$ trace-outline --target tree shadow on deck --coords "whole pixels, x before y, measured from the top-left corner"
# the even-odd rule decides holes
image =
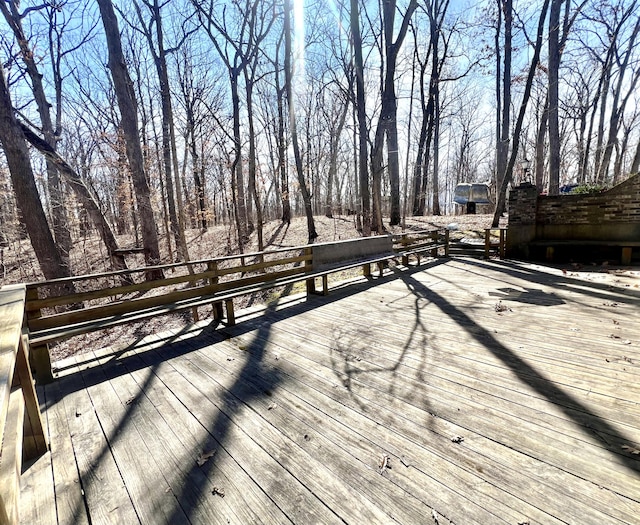
[[[91,393],[91,388],[106,381],[139,371],[147,372],[139,383],[136,395],[126,401],[126,408],[110,432],[104,431],[106,442],[92,460],[95,469],[113,452],[113,446],[135,422],[136,414],[147,389],[156,381],[164,382],[160,367],[172,359],[205,349],[239,334],[255,332],[245,348],[247,359],[242,368],[235,376],[233,383],[220,398],[216,410],[211,410],[208,420],[199,419],[199,423],[207,431],[207,436],[193,452],[194,459],[200,452],[224,448],[234,417],[243,406],[260,396],[267,396],[282,381],[277,371],[267,370],[262,366],[271,333],[272,324],[280,318],[294,316],[384,282],[396,277],[389,276],[332,289],[332,295],[324,297],[313,297],[306,301],[294,301],[292,305],[280,309],[281,300],[275,301],[256,317],[249,316],[243,323],[243,314],[236,316],[239,323],[230,330],[218,330],[220,323],[214,322],[206,326],[186,327],[166,337],[158,337],[114,351],[111,356],[80,356],[76,365],[59,370],[65,374],[55,382],[55,395],[47,396],[47,408],[56,403],[64,401],[65,397],[85,388]],[[179,490],[166,497],[174,497],[173,510],[165,523],[184,523],[191,519],[208,486],[206,482],[216,465],[215,456],[202,465],[191,464],[180,477],[186,481]],[[81,483],[91,483],[91,477],[77,466]],[[75,516],[83,512],[84,501],[76,501]],[[255,378],[260,374],[260,390],[255,389]],[[85,495],[89,492],[87,486],[83,486]]]
[[[482,270],[499,271],[513,277],[529,282],[553,287],[560,291],[576,292],[609,301],[616,296],[640,307],[640,290],[627,287],[617,287],[607,283],[600,283],[594,281],[574,278],[569,275],[560,275],[538,270],[530,264],[523,264],[516,261],[500,260],[485,261],[477,259],[465,259],[464,264],[478,269],[478,273],[483,279],[487,277],[486,273],[482,273]]]
[[[603,446],[617,462],[636,475],[640,472],[640,460],[623,453],[620,448],[621,443],[634,443],[633,438],[624,435],[602,418],[592,411],[575,397],[546,378],[529,363],[496,339],[492,332],[477,323],[460,308],[410,275],[401,273],[399,277],[415,296],[425,300],[436,306],[440,311],[458,324],[462,330],[504,363],[521,382],[529,386],[544,398],[555,405],[584,432],[588,438],[592,438],[594,429],[611,436],[612,440],[601,440]],[[527,279],[526,272],[511,269],[519,278]],[[465,260],[465,264],[475,264],[479,262]]]

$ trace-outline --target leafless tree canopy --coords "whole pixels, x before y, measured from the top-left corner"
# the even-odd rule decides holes
[[[64,0],[53,2],[6,0],[0,3],[2,86],[2,152],[0,156],[0,242],[27,234],[47,275],[72,273],[68,253],[79,237],[93,231],[102,239],[111,266],[124,267],[117,235],[130,234],[151,265],[166,252],[171,260],[189,260],[185,231],[205,232],[212,224],[228,227],[230,250],[242,252],[250,235],[256,234],[259,248],[265,246],[263,223],[278,219],[287,225],[293,216],[306,216],[310,242],[317,237],[313,217],[350,215],[364,236],[401,223],[404,215],[454,214],[453,190],[461,182],[489,182],[496,202],[496,220],[504,210],[504,194],[510,185],[529,180],[542,192],[559,193],[566,185],[611,186],[638,172],[640,161],[640,7],[637,0],[550,0],[543,2],[487,0],[470,5],[449,0],[345,1],[253,0]]]

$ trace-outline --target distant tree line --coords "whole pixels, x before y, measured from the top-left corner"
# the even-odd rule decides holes
[[[114,269],[127,267],[116,238],[132,233],[150,266],[161,261],[161,248],[173,261],[190,259],[185,232],[225,223],[233,233],[235,250],[243,251],[250,234],[256,232],[259,248],[264,248],[263,223],[276,217],[288,224],[292,216],[305,215],[310,243],[318,236],[313,222],[316,215],[354,214],[362,234],[383,233],[388,225],[400,225],[406,216],[451,213],[453,188],[460,182],[490,182],[496,201],[494,223],[504,211],[507,186],[529,180],[542,192],[557,194],[564,183],[613,185],[638,172],[640,161],[640,46],[640,10],[636,0],[546,0],[539,2],[492,0],[466,5],[448,0],[337,0],[333,2],[282,0],[130,0],[57,0],[52,2],[7,0],[0,3],[0,144],[0,242],[28,235],[47,279],[73,274],[68,252],[79,235],[98,232]],[[523,159],[530,160],[530,170],[521,168]]]

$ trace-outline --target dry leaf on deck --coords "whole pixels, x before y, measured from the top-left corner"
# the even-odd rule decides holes
[[[215,455],[216,451],[217,450],[212,450],[208,452],[201,452],[198,456],[196,460],[197,465],[199,466],[203,466],[209,459]]]
[[[225,493],[224,489],[216,486],[214,486],[212,492],[213,495],[217,495],[223,498],[224,498],[225,494]]]
[[[458,444],[463,442],[464,441],[464,437],[460,436],[455,436],[451,438],[451,441],[454,443],[458,443]]]
[[[390,457],[386,454],[384,454],[381,458],[380,462],[379,463],[379,470],[380,474],[384,473],[386,469],[390,469],[391,468],[389,463],[390,459]]]

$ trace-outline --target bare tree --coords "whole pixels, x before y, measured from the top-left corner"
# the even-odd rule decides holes
[[[515,128],[513,133],[511,154],[500,186],[498,190],[492,225],[494,227],[498,227],[501,214],[506,202],[506,191],[508,186],[511,181],[516,160],[520,141],[520,136],[531,92],[534,76],[539,64],[541,50],[544,31],[544,24],[548,10],[550,0],[544,0],[539,17],[537,28],[536,39],[534,46],[534,51],[525,84],[525,88],[518,115]]]
[[[364,236],[370,236],[372,224],[370,191],[367,162],[368,156],[368,129],[365,103],[364,66],[360,25],[359,0],[350,0],[350,27],[353,50],[356,88],[355,93],[355,108],[357,116],[358,140],[358,174],[359,188],[361,197],[362,215],[362,231]]]
[[[418,5],[418,0],[410,0],[402,18],[400,25],[394,40],[396,14],[398,9],[396,0],[382,0],[382,22],[383,56],[382,65],[381,110],[376,130],[372,152],[372,173],[374,186],[379,187],[383,169],[383,152],[384,138],[386,138],[391,202],[390,215],[390,225],[399,225],[401,220],[400,205],[400,187],[397,112],[397,98],[395,88],[396,67],[400,49],[406,36],[411,18]],[[376,205],[376,228],[382,230],[382,226],[380,205]],[[374,189],[374,198],[378,195]]]
[[[64,55],[79,49],[84,42],[84,38],[77,46],[65,51],[61,49],[62,32],[66,29],[67,22],[59,19],[58,9],[46,4],[26,9],[23,13],[19,12],[20,1],[9,0],[0,4],[0,10],[12,31],[20,49],[20,56],[23,61],[37,108],[44,140],[55,151],[61,132],[62,106],[62,76],[60,63]],[[53,75],[53,84],[55,88],[55,124],[51,112],[51,105],[45,92],[43,75],[38,67],[36,55],[23,28],[22,20],[34,11],[44,11],[49,23],[49,52]],[[55,163],[47,159],[47,177],[54,237],[66,264],[69,265],[69,253],[72,243],[65,209],[63,203],[63,189]]]
[[[129,76],[121,46],[120,35],[118,24],[111,0],[97,0],[100,10],[106,37],[109,56],[109,68],[111,73],[120,111],[121,124],[125,138],[126,151],[137,199],[140,218],[144,254],[146,263],[151,266],[159,264],[160,256],[156,226],[151,205],[150,194],[144,167],[144,162],[138,134],[137,105],[131,80]],[[146,273],[146,278],[150,280],[162,277],[162,270],[153,270]]]
[[[22,130],[15,117],[3,67],[0,67],[0,139],[7,161],[17,205],[23,218],[31,243],[42,271],[46,279],[52,279],[70,276],[70,270],[57,248],[56,244],[48,225],[35,182],[28,150]]]
[[[150,14],[148,24],[137,1],[133,2],[141,30],[147,40],[148,46],[153,58],[159,80],[162,121],[162,147],[168,206],[172,232],[174,236],[179,258],[183,260],[189,260],[188,250],[185,237],[184,210],[179,174],[176,146],[175,128],[167,62],[167,56],[177,50],[189,36],[190,32],[185,31],[181,37],[181,41],[173,48],[167,49],[164,43],[164,33],[161,9],[166,3],[161,6],[158,0],[139,0],[146,6]]]
[[[314,239],[318,237],[315,226],[311,201],[311,196],[307,186],[303,169],[298,137],[295,107],[295,101],[293,97],[293,72],[291,60],[292,55],[291,34],[291,5],[290,0],[284,0],[284,25],[283,25],[285,48],[284,61],[285,87],[288,105],[289,125],[297,175],[303,200],[307,222],[308,236],[309,242],[313,242]]]

